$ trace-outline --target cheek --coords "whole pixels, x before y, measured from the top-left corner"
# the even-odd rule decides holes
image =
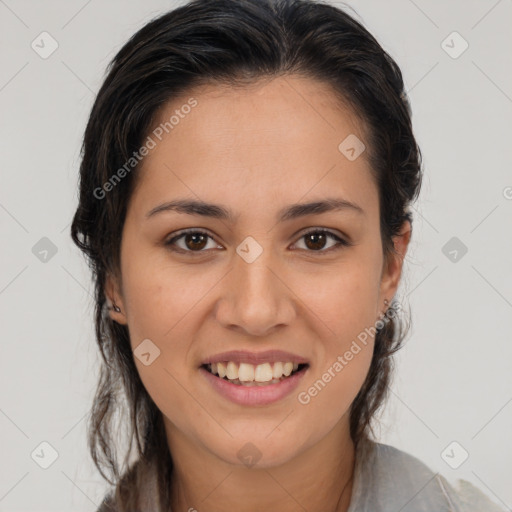
[[[173,338],[173,333],[179,331],[183,319],[190,315],[194,308],[199,306],[200,299],[205,296],[219,278],[197,265],[190,264],[188,267],[172,263],[164,250],[151,251],[147,254],[135,251],[130,254],[127,244],[123,270],[123,287],[132,338],[148,337],[152,336],[162,341]]]
[[[293,290],[304,304],[309,312],[314,314],[328,338],[335,338],[341,341],[346,341],[366,328],[374,325],[377,319],[378,298],[380,283],[379,279],[382,261],[369,251],[366,256],[362,250],[353,253],[338,264],[311,277],[302,277],[293,281]]]
[[[376,312],[378,297],[381,259],[374,257],[362,257],[348,258],[343,264],[322,276],[321,280],[316,279],[314,288],[307,285],[312,283],[302,282],[302,287],[294,288],[298,296],[303,297],[310,317],[316,319],[314,329],[321,338],[318,364],[314,368],[306,386],[301,389],[297,398],[298,403],[310,411],[306,420],[315,424],[317,415],[333,423],[348,409],[364,382],[372,360],[375,330],[375,325],[378,319]]]
[[[137,352],[137,348],[142,341],[149,339],[155,346],[154,350],[159,355],[150,366],[146,366],[135,358],[136,365],[144,385],[155,402],[161,409],[184,410],[190,407],[190,401],[180,385],[193,382],[197,369],[191,361],[192,350],[197,333],[207,313],[204,304],[212,290],[222,277],[218,272],[201,270],[199,265],[191,265],[187,268],[170,263],[159,254],[155,257],[144,258],[134,252],[125,262],[123,278],[123,288],[128,316],[128,323],[132,348]]]
[[[311,373],[307,382],[298,392],[297,397],[298,407],[306,413],[304,420],[312,431],[319,431],[327,425],[334,426],[340,418],[348,412],[351,404],[364,383],[372,360],[376,322],[375,309],[378,293],[375,274],[362,264],[358,270],[355,266],[345,273],[326,280],[321,290],[308,296],[307,305],[320,318],[313,329],[320,335],[317,353],[319,357],[318,364],[311,367]]]
[[[129,321],[130,340],[136,356],[138,345],[144,340],[151,340],[150,349],[159,354],[149,366],[135,356],[135,361],[139,375],[145,388],[159,409],[184,431],[189,426],[182,412],[187,411],[197,413],[195,401],[190,399],[190,394],[195,395],[193,373],[198,370],[190,364],[189,357],[190,349],[193,345],[201,299],[214,283],[209,284],[207,276],[201,277],[196,271],[193,277],[166,265],[157,266],[153,263],[146,272],[141,265],[133,268],[133,273],[127,270],[124,285],[125,296],[128,302],[127,308]]]
[[[123,240],[122,255],[123,297],[128,319],[128,325],[131,346],[134,352],[137,369],[145,388],[160,408],[181,396],[179,382],[183,381],[188,368],[186,362],[190,341],[190,320],[195,316],[191,314],[201,295],[199,284],[206,279],[196,270],[188,273],[169,262],[164,251],[145,250],[127,233]],[[138,359],[139,347],[147,346],[151,355],[152,364],[146,365],[143,357]]]

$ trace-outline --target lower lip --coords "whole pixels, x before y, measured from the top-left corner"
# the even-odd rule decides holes
[[[296,388],[310,366],[306,366],[296,373],[284,379],[278,383],[261,386],[247,386],[234,384],[229,382],[214,375],[204,367],[200,367],[200,371],[211,384],[215,390],[229,400],[240,405],[251,406],[265,405],[279,401],[291,393]]]

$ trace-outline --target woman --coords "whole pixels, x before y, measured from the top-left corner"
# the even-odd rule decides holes
[[[91,112],[84,139],[79,203],[72,226],[73,241],[88,255],[96,285],[96,333],[104,361],[89,425],[91,454],[99,470],[115,487],[99,511],[345,511],[500,510],[471,484],[458,491],[414,457],[374,440],[371,421],[387,396],[393,353],[400,347],[406,332],[399,319],[400,304],[394,300],[412,230],[411,203],[418,197],[421,180],[421,154],[412,131],[409,106],[399,68],[366,29],[339,8],[313,1],[231,0],[195,0],[150,22],[134,35],[114,58]],[[122,465],[114,427],[116,414],[125,412],[120,424],[130,426]]]

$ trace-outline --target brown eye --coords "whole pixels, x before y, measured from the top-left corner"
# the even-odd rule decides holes
[[[301,240],[304,239],[304,243],[307,251],[311,252],[326,253],[339,248],[351,245],[347,241],[334,234],[329,231],[316,229],[302,235]],[[329,239],[334,240],[336,243],[325,249],[325,247]]]
[[[324,232],[316,232],[309,234],[305,235],[305,240],[306,246],[310,249],[315,250],[322,249],[325,245],[327,238]]]
[[[328,253],[332,250],[351,245],[350,243],[329,231],[317,229],[304,234],[300,239],[304,239],[305,246],[304,250],[321,254]],[[207,232],[196,230],[184,231],[173,237],[164,244],[172,250],[177,252],[196,253],[206,252],[205,248],[207,247],[208,239],[214,240]],[[325,249],[330,239],[337,243],[334,243]],[[214,248],[223,248],[214,244]],[[182,243],[182,245],[178,244],[178,241]]]
[[[184,235],[184,242],[187,247],[192,250],[199,249],[203,249],[206,244],[206,236],[202,234],[198,233],[193,233]]]
[[[172,250],[180,252],[206,252],[203,250],[207,245],[209,239],[213,239],[208,233],[196,230],[189,230],[191,231],[186,231],[173,237],[165,243],[166,246],[170,246]],[[178,241],[182,242],[182,246],[177,244]]]

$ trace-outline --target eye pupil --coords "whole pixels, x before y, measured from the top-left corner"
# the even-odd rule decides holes
[[[192,233],[190,234],[186,234],[185,237],[185,242],[188,248],[191,249],[202,249],[205,245],[206,240],[206,236],[202,234],[196,233]],[[188,243],[190,239],[193,239],[192,246]],[[200,240],[198,246],[198,239]]]
[[[311,249],[322,249],[325,244],[326,238],[325,233],[317,232],[315,233],[311,233],[307,235],[306,236],[306,246]],[[309,243],[311,241],[313,242],[313,246],[310,246]]]

